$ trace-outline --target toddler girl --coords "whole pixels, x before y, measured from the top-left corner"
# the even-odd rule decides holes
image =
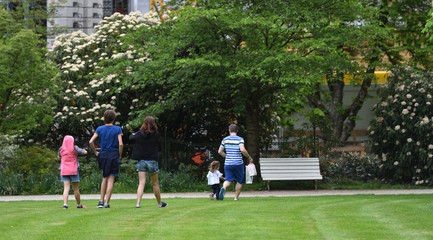
[[[210,195],[211,200],[213,200],[216,195],[216,200],[219,200],[220,186],[220,179],[223,180],[225,179],[219,171],[220,166],[220,162],[218,161],[212,161],[209,167],[209,171],[207,175],[208,181],[208,185],[211,185],[212,189],[212,193]]]

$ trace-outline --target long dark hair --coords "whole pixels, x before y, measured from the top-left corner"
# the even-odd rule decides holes
[[[141,130],[144,130],[145,133],[149,133],[151,134],[158,130],[158,128],[155,121],[155,118],[151,116],[149,116],[145,118],[142,127],[141,125]]]

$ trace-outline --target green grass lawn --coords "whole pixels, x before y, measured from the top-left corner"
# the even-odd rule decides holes
[[[433,195],[387,195],[383,196],[365,195],[350,196],[288,197],[242,198],[240,202],[230,198],[217,202],[206,199],[165,199],[169,204],[167,208],[157,208],[155,200],[143,199],[141,209],[135,209],[135,200],[112,200],[110,209],[96,209],[97,200],[85,200],[86,209],[75,209],[75,201],[69,201],[69,210],[62,210],[62,201],[44,201],[0,202],[0,239],[201,239],[418,239],[433,239]]]

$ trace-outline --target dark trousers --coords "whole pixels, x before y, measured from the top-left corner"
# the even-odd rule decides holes
[[[216,199],[219,200],[220,188],[221,190],[220,184],[213,184],[215,185],[211,185],[212,189],[212,193],[216,195]]]
[[[99,153],[98,158],[98,163],[99,167],[102,171],[103,175],[104,178],[110,175],[117,176],[117,175],[119,171],[119,161],[120,163],[119,156],[119,152],[117,151],[108,151],[110,152],[105,152]]]

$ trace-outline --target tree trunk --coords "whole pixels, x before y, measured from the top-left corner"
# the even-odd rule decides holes
[[[369,87],[370,88],[373,77],[364,80],[356,97],[348,108],[343,110],[344,82],[344,76],[341,72],[336,80],[328,81],[328,87],[331,97],[330,106],[323,105],[321,100],[320,89],[313,95],[308,96],[309,101],[316,107],[325,112],[333,124],[333,136],[341,142],[345,142],[347,141],[356,125],[356,121],[355,119],[367,96]],[[367,73],[374,74],[375,68],[373,67],[367,69]],[[377,61],[377,57],[371,61]]]
[[[246,121],[246,148],[248,152],[253,159],[254,163],[255,164],[259,180],[261,178],[260,171],[260,166],[259,162],[260,154],[260,141],[259,122],[259,118],[257,113],[253,110],[252,110],[247,114]]]
[[[333,125],[333,134],[336,140],[340,138],[343,131],[343,126],[345,118],[341,113],[342,108],[343,104],[344,88],[345,85],[344,80],[344,73],[339,73],[336,79],[331,80],[331,77],[328,83],[328,87],[331,93],[331,104],[328,113]]]
[[[371,85],[372,80],[374,76],[371,77],[363,80],[363,82],[357,96],[353,101],[350,107],[346,110],[345,119],[347,119],[346,123],[343,130],[340,140],[342,142],[346,142],[349,137],[350,137],[352,131],[355,127],[356,124],[355,119],[359,111],[363,105],[368,93],[368,90]],[[372,67],[367,70],[367,73],[374,74],[375,70],[375,67]]]

